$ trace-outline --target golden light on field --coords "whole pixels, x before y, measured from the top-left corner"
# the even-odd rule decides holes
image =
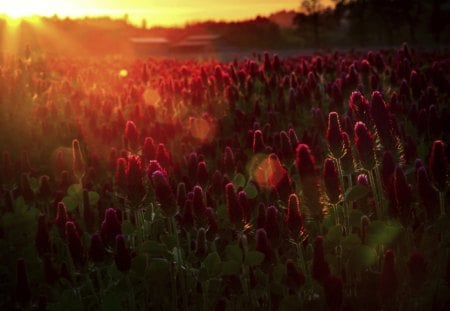
[[[299,8],[301,2],[297,0],[282,0],[278,1],[268,0],[249,0],[245,1],[235,0],[228,0],[217,3],[206,0],[193,0],[189,1],[175,0],[131,0],[127,1],[113,0],[1,0],[0,9],[0,15],[5,14],[14,19],[36,15],[49,17],[55,15],[62,17],[77,18],[87,16],[108,16],[114,18],[121,18],[127,15],[130,22],[139,26],[144,18],[148,25],[182,25],[188,22],[204,20],[236,20],[252,18],[258,15],[267,15],[280,10],[294,10]]]

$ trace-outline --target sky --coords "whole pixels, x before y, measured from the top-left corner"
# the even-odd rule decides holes
[[[122,17],[127,13],[130,21],[139,25],[144,18],[149,26],[160,25],[183,25],[188,22],[198,21],[211,19],[233,21],[252,18],[258,15],[267,15],[273,12],[285,9],[290,10],[297,10],[300,6],[300,0],[176,0],[0,0],[0,14],[6,14],[12,17],[17,18],[34,15],[51,16],[56,14],[61,17],[101,16]]]

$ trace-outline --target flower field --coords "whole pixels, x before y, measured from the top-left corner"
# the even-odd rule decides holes
[[[397,49],[363,52],[335,52],[283,58],[265,52],[227,62],[165,59],[83,59],[46,56],[28,49],[21,55],[3,55],[0,59],[0,293],[0,309],[5,310],[429,310],[450,310],[450,235],[448,177],[450,118],[450,56],[448,52],[413,49],[405,44]]]

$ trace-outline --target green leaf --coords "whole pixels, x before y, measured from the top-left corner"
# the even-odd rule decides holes
[[[262,253],[258,251],[250,251],[246,253],[245,262],[246,265],[251,266],[251,267],[260,265],[264,259],[265,255]]]
[[[227,259],[232,260],[233,260],[239,263],[242,262],[243,258],[242,250],[241,249],[238,245],[234,244],[231,244],[227,246],[225,251],[226,257]]]
[[[88,193],[89,201],[91,205],[96,205],[98,202],[100,198],[100,195],[96,192],[93,191],[89,191]]]
[[[204,259],[203,264],[206,269],[207,269],[208,273],[211,277],[217,276],[221,271],[221,261],[220,257],[217,252],[213,252],[208,254],[208,256]]]
[[[70,196],[65,196],[62,201],[66,207],[67,211],[69,211],[70,212],[75,210],[79,205],[79,201],[74,198],[76,197]]]
[[[238,174],[237,173],[233,179],[233,183],[237,189],[239,187],[244,187],[246,182],[245,176],[243,174],[239,173]]]
[[[229,260],[227,261],[223,261],[221,265],[222,267],[222,275],[238,275],[240,271],[240,263],[237,262],[233,260]]]
[[[390,244],[400,233],[402,229],[401,225],[397,223],[388,223],[381,221],[377,220],[370,223],[367,230],[367,238],[368,244],[372,246]]]
[[[244,191],[249,199],[253,199],[257,197],[258,192],[254,184],[253,183],[249,183],[244,189]]]
[[[124,220],[122,223],[122,230],[123,234],[127,235],[131,235],[134,231],[134,227],[129,220]]]
[[[81,197],[82,195],[82,188],[80,184],[72,184],[67,190],[67,194],[68,196],[77,197]]]
[[[360,185],[356,185],[346,191],[345,196],[345,200],[348,201],[356,201],[363,198],[369,193],[369,189],[367,187]]]
[[[349,260],[349,266],[354,272],[358,273],[370,267],[375,264],[377,260],[377,256],[376,251],[372,248],[366,245],[360,245],[351,252]]]

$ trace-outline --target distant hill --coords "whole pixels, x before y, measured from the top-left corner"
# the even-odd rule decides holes
[[[268,18],[270,20],[276,24],[281,28],[292,28],[293,26],[293,19],[296,13],[294,10],[281,10],[283,11],[276,12],[269,15]]]

